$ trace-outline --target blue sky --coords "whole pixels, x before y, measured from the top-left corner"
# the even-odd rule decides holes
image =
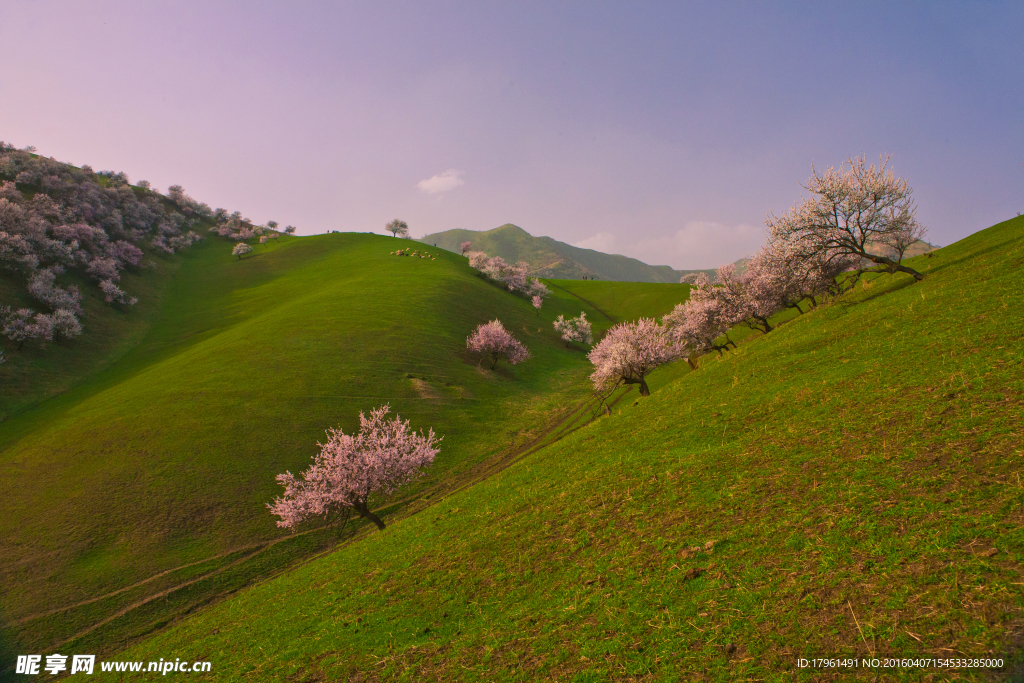
[[[511,221],[532,233],[679,268],[712,267],[748,254],[761,244],[767,212],[781,213],[801,198],[810,169],[840,164],[847,156],[892,154],[891,166],[910,182],[931,242],[945,245],[1024,210],[1024,64],[1018,45],[1024,30],[1024,3],[594,3],[390,3],[42,2],[6,2],[0,8],[0,138],[64,161],[121,171],[162,188],[179,182],[193,197],[264,222],[273,219],[308,233],[330,230],[378,231],[395,216],[408,221],[414,236],[451,228],[486,230]]]

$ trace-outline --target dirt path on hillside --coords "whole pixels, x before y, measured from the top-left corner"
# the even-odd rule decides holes
[[[582,401],[543,428],[534,438],[517,448],[501,453],[474,466],[454,481],[442,481],[412,496],[389,502],[387,507],[401,506],[401,510],[386,518],[388,524],[393,524],[429,508],[437,502],[462,491],[495,475],[546,446],[554,443],[591,422],[603,413],[599,401],[588,399]],[[279,543],[326,529],[326,525],[274,539],[233,548],[213,556],[165,570],[147,578],[116,590],[71,605],[23,617],[10,623],[14,625],[21,625],[37,619],[62,613],[119,595],[157,580],[175,572],[250,550],[254,551],[221,567],[147,596],[126,606],[101,620],[79,631],[70,637],[50,646],[51,650],[59,648],[132,611],[187,587],[220,574],[256,557]],[[301,559],[259,579],[263,582],[304,565],[370,535],[373,529],[366,525],[353,530],[349,536],[325,550]],[[189,612],[198,605],[213,602],[236,590],[232,589],[213,596],[209,599],[185,608],[183,612]],[[611,402],[612,407],[631,391],[630,387]],[[170,624],[177,620],[172,616]]]
[[[606,317],[610,322],[614,323],[618,322],[616,319],[608,314],[592,302],[566,289],[554,284],[549,281],[547,284],[574,297],[583,302]]]

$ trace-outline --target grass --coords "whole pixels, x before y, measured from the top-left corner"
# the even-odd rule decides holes
[[[607,328],[609,324],[644,317],[660,318],[672,311],[673,307],[689,298],[690,284],[620,282],[571,280],[547,280],[550,287],[570,294],[600,311],[603,315],[592,322],[596,325],[603,325],[602,329]]]
[[[1024,488],[1020,483],[1024,374],[1019,312],[1024,301],[1022,219],[1015,218],[914,262],[927,276],[919,284],[902,276],[869,278],[841,300],[796,318],[720,359],[705,356],[698,369],[477,484],[448,497],[391,527],[206,609],[118,655],[124,659],[182,658],[212,661],[218,680],[463,680],[467,681],[890,680],[1014,679],[1021,661]],[[797,658],[836,657],[998,657],[1005,662],[1000,670],[915,669],[834,671],[797,667]]]
[[[426,478],[378,510],[394,520],[501,467],[508,460],[586,420],[589,395],[579,393],[589,366],[580,350],[568,351],[550,326],[559,313],[578,315],[581,304],[565,292],[555,292],[538,315],[527,301],[479,278],[460,256],[440,251],[436,260],[390,256],[390,251],[409,243],[369,234],[329,234],[256,247],[252,257],[233,259],[227,242],[211,239],[140,274],[125,287],[140,294],[139,310],[117,311],[88,300],[87,335],[72,344],[13,353],[4,394],[12,417],[0,424],[0,584],[0,609],[11,645],[32,652],[72,642],[91,651],[107,652],[193,608],[335,545],[338,530],[316,530],[285,540],[264,505],[281,492],[274,475],[304,469],[329,425],[355,429],[359,412],[387,402],[416,428],[432,427],[444,437],[441,454]],[[528,363],[491,370],[466,353],[465,338],[476,325],[496,317],[500,318],[535,354]],[[357,523],[341,536],[363,533]],[[22,377],[12,391],[8,376]]]

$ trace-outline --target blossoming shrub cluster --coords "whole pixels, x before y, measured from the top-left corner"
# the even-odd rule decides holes
[[[492,370],[498,362],[503,356],[509,363],[514,365],[529,359],[531,355],[524,345],[505,329],[500,320],[495,319],[485,324],[479,325],[467,339],[467,348],[472,352],[479,353],[490,358]]]
[[[581,312],[580,316],[575,318],[565,319],[563,315],[559,315],[557,319],[553,323],[555,331],[559,333],[562,339],[567,342],[576,342],[589,345],[593,343],[591,324],[586,318],[585,312]]]
[[[226,209],[218,208],[210,215],[215,224],[208,230],[229,240],[242,243],[256,239],[262,244],[279,239],[281,235],[295,235],[296,227],[290,225],[279,231],[279,223],[272,220],[263,225],[256,225],[248,218],[242,216],[241,212],[237,211],[229,214]]]
[[[477,251],[470,251],[465,254],[469,260],[470,266],[478,270],[490,280],[504,284],[509,291],[518,292],[530,298],[534,307],[539,309],[545,297],[550,296],[550,290],[537,278],[528,276],[529,264],[524,261],[520,261],[515,264],[509,264],[500,257],[488,257],[485,252]]]
[[[169,254],[188,247],[202,237],[191,229],[197,222],[214,214],[209,207],[190,198],[180,186],[172,186],[166,197],[152,190],[146,180],[133,187],[125,174],[106,171],[96,173],[89,166],[76,167],[34,154],[32,148],[20,150],[0,141],[0,270],[25,282],[25,293],[41,310],[0,305],[0,334],[22,346],[26,339],[48,340],[81,334],[82,294],[76,286],[60,284],[62,274],[75,272],[96,283],[108,304],[131,305],[138,301],[118,286],[123,271],[140,267],[145,248]]]

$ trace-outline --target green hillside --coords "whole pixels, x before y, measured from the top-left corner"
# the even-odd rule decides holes
[[[148,301],[123,314],[99,307],[87,330],[97,336],[16,355],[17,371],[40,364],[63,393],[0,424],[0,609],[8,638],[25,652],[54,647],[77,635],[80,646],[102,652],[214,597],[337,543],[336,529],[289,535],[279,530],[264,505],[281,492],[274,475],[305,468],[328,427],[356,428],[358,413],[387,402],[417,428],[433,427],[445,440],[427,478],[381,510],[387,519],[399,519],[431,499],[488,474],[522,453],[588,419],[594,408],[584,387],[589,366],[581,350],[568,351],[550,326],[557,314],[601,316],[573,295],[556,289],[538,316],[529,302],[483,280],[461,257],[441,251],[436,260],[390,256],[399,241],[389,237],[338,234],[284,239],[240,260],[230,257],[231,243],[212,238],[143,272],[133,291],[147,284]],[[528,363],[488,370],[467,354],[464,341],[475,325],[497,317],[504,321],[535,355]],[[23,404],[37,388],[25,382]],[[344,533],[363,533],[357,522]]]
[[[867,278],[842,300],[798,317],[722,358],[704,357],[700,368],[641,401],[620,404],[614,414],[383,531],[202,611],[121,654],[122,659],[154,660],[169,656],[213,662],[218,680],[406,680],[523,681],[543,680],[915,680],[1012,679],[1024,623],[1021,438],[1024,427],[1024,340],[1018,322],[1023,299],[1024,219],[1018,217],[913,262],[927,276],[919,284],[904,276]],[[1005,662],[999,671],[922,669],[831,671],[799,669],[797,657],[999,657]]]
[[[675,305],[689,298],[690,285],[677,283],[649,283],[565,280],[547,280],[550,289],[570,294],[601,312],[606,320],[613,322],[635,319],[638,311],[643,311],[642,316],[659,318],[672,311]]]
[[[518,226],[507,224],[489,231],[451,230],[424,236],[419,242],[461,254],[460,243],[471,241],[473,250],[486,252],[490,256],[499,256],[512,263],[522,260],[531,265],[531,274],[544,278],[567,279],[581,279],[585,276],[593,279],[629,282],[678,283],[682,275],[696,271],[678,271],[666,266],[652,266],[635,259],[620,255],[611,255],[593,250],[580,248],[546,237],[534,237]]]

